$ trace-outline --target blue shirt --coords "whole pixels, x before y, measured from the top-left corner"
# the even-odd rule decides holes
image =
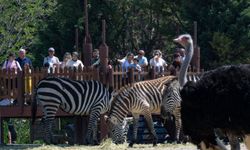
[[[32,63],[30,59],[26,57],[23,58],[25,59],[21,59],[20,57],[16,58],[16,61],[18,61],[22,69],[26,63],[29,64],[30,68],[32,67]]]
[[[145,65],[147,66],[148,65],[148,61],[146,57],[144,56],[143,55],[140,59],[138,56],[135,56],[136,59],[137,57],[139,61],[138,62],[138,63],[140,66]]]

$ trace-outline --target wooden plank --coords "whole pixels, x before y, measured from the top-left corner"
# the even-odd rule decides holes
[[[31,116],[31,106],[24,106],[22,111],[22,107],[18,106],[2,106],[4,107],[0,107],[0,117],[17,118],[30,118]],[[60,109],[59,109],[56,115],[57,117],[68,116],[72,116],[72,114],[67,113],[63,111]],[[36,117],[42,117],[42,109],[43,108],[39,107],[38,106],[37,111]]]

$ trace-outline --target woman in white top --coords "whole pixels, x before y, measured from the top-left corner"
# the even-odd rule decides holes
[[[81,68],[85,67],[84,66],[81,60],[78,59],[79,55],[78,52],[73,52],[72,55],[72,59],[69,61],[68,62],[66,65],[66,67],[74,68],[78,69],[80,65]]]
[[[162,58],[162,54],[160,50],[155,50],[154,52],[154,56],[151,60],[150,58],[150,64],[151,68],[154,68],[157,74],[158,73],[162,73],[164,72],[164,68],[168,66],[167,65],[166,61]]]
[[[17,63],[19,62],[15,60],[15,54],[11,52],[8,54],[8,58],[4,63],[2,67],[2,69],[6,69],[8,71],[13,70],[14,68],[15,72],[16,74],[18,69],[19,70],[22,71],[22,69],[19,63]]]
[[[49,56],[48,54],[48,56],[44,58],[43,65],[46,67],[52,67],[56,66],[60,64],[60,62],[58,58],[59,57],[54,56],[55,53],[55,49],[52,47],[48,49]]]
[[[63,57],[63,61],[61,62],[60,66],[62,69],[66,67],[67,63],[71,60],[72,60],[72,58],[71,54],[72,53],[66,52]]]
[[[59,59],[57,58],[59,57],[54,56],[55,52],[55,49],[52,47],[51,46],[48,50],[49,55],[46,57],[45,57],[43,62],[43,66],[48,68],[48,72],[49,74],[52,67],[53,71],[52,69],[53,73],[55,71],[55,67],[58,67],[60,63]]]

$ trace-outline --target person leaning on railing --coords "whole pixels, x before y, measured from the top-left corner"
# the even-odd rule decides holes
[[[160,50],[154,50],[154,54],[153,52],[154,57],[150,59],[150,67],[155,69],[154,71],[160,76],[161,76],[165,69],[166,66],[167,68],[167,64],[166,61],[162,58],[162,54]]]
[[[15,54],[13,52],[9,52],[7,60],[5,60],[5,62],[3,64],[2,69],[6,71],[8,77],[8,73],[9,75],[11,71],[15,71],[14,72],[16,75],[18,70],[21,71],[22,71],[22,69],[19,63],[17,63],[19,62],[15,60]],[[6,79],[6,85],[7,89],[10,88],[11,90],[10,94],[11,98],[12,99],[13,99],[14,91],[13,93],[13,88],[17,88],[17,85],[14,85],[16,87],[13,87],[13,78],[12,80],[11,78],[9,82],[9,80],[7,77]],[[8,87],[9,83],[10,82],[10,87]]]
[[[66,67],[69,67],[71,69],[78,69],[80,66],[82,70],[84,67],[84,66],[81,60],[77,59],[79,58],[79,56],[78,52],[73,52],[72,55],[72,59],[69,61],[68,62],[66,65]]]
[[[50,71],[52,67],[52,69],[53,73],[55,71],[55,67],[59,66],[60,62],[58,58],[59,57],[54,56],[55,52],[55,49],[52,47],[51,46],[48,50],[48,54],[49,54],[48,56],[44,58],[43,65],[44,67],[48,68],[48,73],[51,73]]]
[[[31,73],[32,64],[31,60],[27,57],[26,56],[26,50],[22,48],[21,48],[18,53],[18,57],[15,60],[19,62],[20,65],[23,70],[24,72],[25,70],[25,86],[24,90],[26,95],[31,95],[32,85],[32,79],[30,75]]]

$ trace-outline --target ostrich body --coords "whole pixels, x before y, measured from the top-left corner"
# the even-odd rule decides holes
[[[192,142],[196,144],[202,143],[201,145],[203,149],[211,148],[216,149],[217,142],[214,133],[214,129],[218,128],[231,133],[234,135],[239,136],[243,138],[248,149],[250,149],[250,140],[249,136],[250,132],[250,65],[232,65],[220,67],[216,69],[205,73],[199,81],[195,83],[193,82],[188,82],[183,88],[181,92],[182,101],[181,104],[182,107],[181,112],[181,116],[183,123],[183,129],[185,133],[191,136]]]

